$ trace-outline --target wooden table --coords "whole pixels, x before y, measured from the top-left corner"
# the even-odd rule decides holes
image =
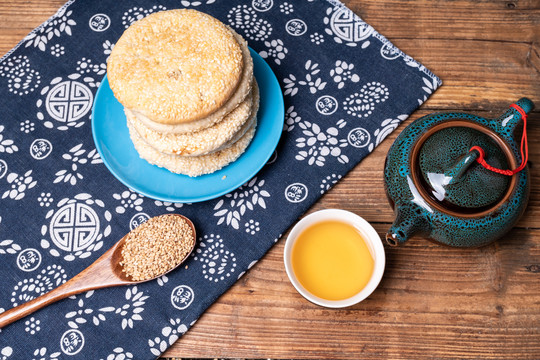
[[[421,62],[443,79],[445,85],[358,166],[314,206],[312,211],[327,208],[341,208],[355,212],[373,224],[382,237],[394,217],[384,194],[382,176],[385,155],[399,132],[414,119],[435,111],[468,111],[485,117],[495,117],[505,110],[510,103],[525,95],[536,102],[538,108],[529,117],[530,161],[532,188],[528,209],[516,228],[495,244],[479,249],[466,250],[445,248],[416,237],[400,248],[386,247],[387,263],[385,275],[378,289],[364,302],[343,310],[330,310],[313,305],[302,298],[287,280],[282,261],[283,239],[247,274],[209,309],[187,334],[169,349],[165,357],[289,358],[408,359],[430,358],[443,359],[540,359],[540,0],[455,0],[451,1],[405,0],[386,0],[370,1],[350,0],[347,5],[401,49]],[[51,15],[63,4],[64,0],[28,0],[24,1],[0,1],[0,52],[5,53],[30,31]]]

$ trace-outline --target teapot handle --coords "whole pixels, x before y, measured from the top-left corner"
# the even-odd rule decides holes
[[[511,142],[514,140],[514,131],[521,121],[522,117],[521,113],[516,109],[511,106],[508,110],[499,117],[493,120],[492,120],[491,124],[497,134],[498,133],[508,141]],[[522,98],[515,103],[515,104],[523,110],[526,115],[534,108],[534,103],[530,99],[526,98]]]

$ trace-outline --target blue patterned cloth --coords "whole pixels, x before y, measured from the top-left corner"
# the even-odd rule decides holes
[[[427,68],[402,52],[341,4],[333,1],[229,0],[169,0],[159,1],[79,0],[68,2],[59,12],[31,33],[0,61],[0,280],[0,312],[30,300],[58,286],[88,266],[126,233],[151,216],[170,212],[181,213],[194,220],[200,238],[194,254],[181,269],[150,283],[88,292],[54,304],[0,330],[0,360],[61,359],[154,359],[175,342],[221,294],[243,275],[315,201],[367,155],[442,84]],[[168,203],[146,198],[125,187],[108,172],[94,146],[91,131],[91,108],[96,91],[106,71],[106,60],[117,39],[131,23],[156,11],[188,6],[211,14],[237,30],[273,69],[283,88],[286,115],[282,138],[273,157],[256,176],[234,192],[213,200],[192,204]]]

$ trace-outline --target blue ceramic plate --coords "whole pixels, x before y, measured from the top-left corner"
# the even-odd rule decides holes
[[[97,92],[93,108],[92,129],[95,145],[106,166],[117,179],[130,188],[150,198],[171,202],[199,202],[215,198],[232,191],[248,181],[263,167],[275,150],[282,131],[284,119],[284,107],[283,98],[279,84],[270,67],[256,52],[250,49],[254,64],[254,73],[260,89],[260,106],[258,114],[258,123],[255,135],[250,145],[239,159],[214,173],[193,178],[172,173],[165,169],[150,164],[139,157],[130,139],[123,108],[113,95],[106,76],[103,80]]]

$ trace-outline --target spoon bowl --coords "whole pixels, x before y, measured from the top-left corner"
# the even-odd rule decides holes
[[[44,307],[67,297],[91,290],[124,285],[133,285],[153,280],[172,271],[177,268],[189,257],[195,246],[195,241],[183,259],[174,267],[152,278],[137,281],[133,280],[124,272],[121,264],[122,260],[122,250],[125,244],[126,238],[130,235],[131,231],[122,238],[92,264],[68,281],[54,289],[28,302],[8,310],[0,315],[0,329]],[[173,215],[181,217],[191,227],[194,239],[196,239],[196,232],[193,223],[187,218],[182,215],[176,214],[168,214],[163,216]],[[144,223],[138,226],[146,226]]]

